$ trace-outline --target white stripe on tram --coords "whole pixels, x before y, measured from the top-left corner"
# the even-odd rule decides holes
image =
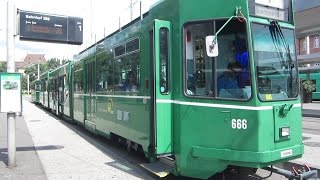
[[[149,96],[135,96],[119,95],[103,95],[95,94],[90,96],[97,97],[102,97],[117,98],[121,98],[136,99],[151,99],[151,97]],[[88,97],[91,95],[89,94],[73,94],[76,96],[84,96]]]
[[[237,109],[246,110],[256,110],[254,111],[263,110],[272,110],[273,108],[273,106],[262,106],[258,107],[250,106],[228,105],[224,104],[218,104],[204,103],[190,102],[173,100],[157,99],[156,98],[156,103],[172,104],[176,104],[192,106],[206,107],[223,108]],[[149,96],[135,96],[117,95],[91,95],[95,97],[100,97],[119,98],[138,99],[151,99],[151,97]],[[91,96],[88,94],[75,94],[73,95],[84,96]],[[299,102],[298,104],[294,104],[293,107],[301,107],[301,105]]]
[[[183,105],[195,106],[206,107],[223,108],[237,109],[246,110],[256,110],[254,111],[263,110],[272,110],[273,108],[273,106],[259,106],[261,107],[247,106],[232,105],[218,104],[202,103],[192,102],[187,102],[183,101],[169,100],[157,99],[156,102],[159,103],[164,103],[169,104],[171,103]],[[294,104],[293,107],[301,107],[301,106],[300,102],[299,104]]]

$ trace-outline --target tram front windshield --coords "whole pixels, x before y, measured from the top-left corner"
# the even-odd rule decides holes
[[[265,101],[271,101],[284,100],[288,99],[297,98],[298,94],[298,73],[297,62],[295,54],[294,31],[293,29],[289,29],[283,28],[276,22],[271,22],[270,25],[256,24],[253,23],[251,29],[252,29],[254,48],[254,57],[255,59],[258,93],[260,100]]]

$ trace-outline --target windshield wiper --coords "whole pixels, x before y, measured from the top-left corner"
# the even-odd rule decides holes
[[[278,39],[280,36],[280,40],[281,40],[284,47],[287,59],[288,64],[288,68],[290,75],[289,80],[290,78],[289,85],[289,89],[288,94],[290,97],[294,95],[293,84],[294,84],[293,79],[297,80],[296,81],[295,83],[296,85],[298,80],[297,78],[293,78],[293,69],[295,68],[295,64],[293,62],[291,54],[289,45],[286,40],[284,36],[281,28],[278,22],[276,21],[271,21],[270,24],[271,24],[270,29],[270,31],[272,35],[273,40],[277,40],[275,41],[280,45],[279,39]],[[284,60],[282,60],[282,63],[283,65],[287,62]],[[280,49],[278,46],[278,52],[280,53]],[[282,58],[281,54],[279,54],[281,56]]]
[[[271,23],[270,30],[273,40],[277,42],[278,43],[277,45],[281,44],[280,43],[278,37],[280,37],[280,41],[281,40],[284,47],[287,58],[288,64],[289,62],[289,68],[290,66],[291,70],[295,67],[295,65],[292,60],[290,49],[289,45],[288,45],[287,41],[286,41],[281,28],[278,22],[276,21],[272,21],[271,20],[270,25]],[[277,49],[280,54],[280,48],[276,46]],[[282,63],[285,63],[284,59]],[[281,55],[280,56],[281,58]]]

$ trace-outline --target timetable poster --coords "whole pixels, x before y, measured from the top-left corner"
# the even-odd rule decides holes
[[[21,90],[21,74],[19,73],[3,73],[0,78],[1,80],[1,93],[0,91],[1,99],[1,112],[5,113],[14,112],[21,112],[22,107],[21,106],[22,99],[20,98],[22,97]]]

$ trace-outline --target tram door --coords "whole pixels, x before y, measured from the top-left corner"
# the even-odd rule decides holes
[[[58,78],[55,78],[54,81],[54,88],[53,97],[54,105],[54,109],[57,115],[59,115],[58,99]]]
[[[85,105],[86,103],[85,113],[86,117],[85,118],[85,126],[88,130],[95,131],[95,121],[96,103],[96,99],[95,92],[96,94],[95,79],[95,72],[96,66],[95,61],[91,61],[91,62],[86,63],[86,88]]]
[[[171,23],[167,21],[155,20],[154,24],[153,33],[153,64],[154,68],[153,73],[154,74],[153,81],[154,86],[153,87],[153,106],[154,112],[153,111],[154,121],[154,140],[157,156],[162,155],[171,154],[173,145],[172,136],[172,94],[170,73],[171,63],[171,49],[170,51],[171,43],[171,39],[170,34]]]

